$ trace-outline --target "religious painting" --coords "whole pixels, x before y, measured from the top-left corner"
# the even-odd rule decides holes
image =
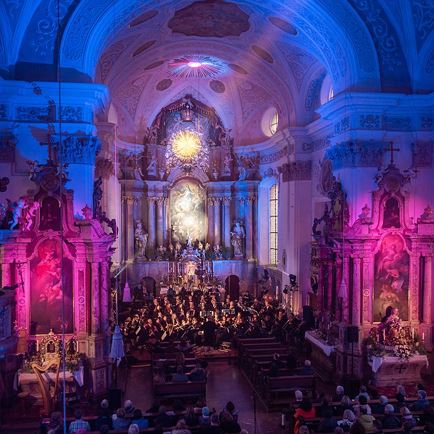
[[[172,189],[170,193],[170,217],[172,233],[172,240],[184,243],[188,240],[192,241],[205,239],[206,230],[205,211],[205,193],[200,185],[190,180],[180,180]]]
[[[53,230],[57,231],[61,229],[61,212],[59,202],[55,197],[48,196],[43,200],[40,214],[41,218],[39,230]]]
[[[390,234],[385,236],[381,243],[381,247],[375,258],[374,300],[374,321],[380,321],[385,314],[387,307],[391,306],[399,309],[399,315],[402,320],[408,320],[409,265],[409,254],[405,251],[404,240],[397,234]]]
[[[384,209],[383,222],[383,229],[394,228],[401,228],[400,221],[400,214],[399,203],[397,199],[392,197],[386,201]]]
[[[58,239],[49,239],[42,242],[37,249],[37,255],[31,262],[31,312],[30,316],[31,326],[30,334],[47,334],[52,329],[54,333],[61,333],[63,326],[65,333],[73,333],[73,324],[72,283],[73,279],[72,270],[72,261],[64,257],[62,250],[61,241]]]

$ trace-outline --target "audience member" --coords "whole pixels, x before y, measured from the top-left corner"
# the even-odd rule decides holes
[[[336,387],[335,394],[332,400],[334,402],[340,402],[345,395],[345,391],[343,386],[339,385]]]
[[[301,370],[301,375],[313,375],[314,373],[314,371],[311,365],[311,361],[309,360],[305,360],[303,368]]]
[[[126,413],[124,408],[119,408],[113,416],[112,419],[112,425],[114,430],[125,430],[129,427],[130,423],[130,420],[126,418]]]
[[[372,413],[377,414],[384,414],[385,412],[385,407],[388,403],[388,398],[384,395],[382,395],[378,398],[379,402],[380,403],[372,404],[371,407]]]
[[[191,432],[188,428],[185,420],[184,419],[180,419],[177,423],[174,430],[173,429],[172,434],[191,434]]]
[[[416,426],[417,425],[417,421],[416,420],[411,413],[411,411],[407,408],[409,407],[402,407],[400,412],[402,416],[402,423],[405,424],[405,423],[412,428]]]
[[[397,428],[401,427],[401,420],[393,414],[395,409],[394,409],[393,405],[389,404],[386,404],[384,408],[384,412],[385,416],[381,419],[383,429],[390,429]]]
[[[193,407],[188,407],[186,411],[185,416],[184,418],[187,425],[190,426],[194,426],[198,425],[199,421],[198,417],[195,413],[195,411]]]
[[[430,403],[428,399],[427,400],[427,395],[425,390],[418,390],[417,393],[418,399],[413,403],[412,407],[411,407],[413,411],[424,411],[425,409],[426,408],[430,406]]]
[[[375,417],[370,414],[370,410],[368,407],[362,406],[360,408],[360,415],[357,419],[358,422],[362,425],[366,432],[367,431],[373,431],[375,428]],[[351,434],[351,429],[350,432]]]
[[[209,426],[210,424],[210,415],[209,408],[207,407],[203,407],[201,411],[201,414],[198,421],[200,426]]]
[[[190,381],[205,381],[206,379],[206,373],[204,369],[202,368],[200,363],[197,363],[195,368],[190,372],[189,377]]]
[[[299,390],[297,390],[294,392],[295,398],[295,402],[298,403],[302,402],[303,398],[303,392]]]
[[[129,418],[133,417],[134,412],[135,408],[131,400],[127,400],[124,402],[125,416],[125,417]]]
[[[210,426],[204,427],[201,429],[200,434],[225,434],[220,426],[220,422],[218,414],[214,413],[213,413],[210,418]]]
[[[188,375],[184,374],[184,370],[182,366],[180,365],[178,365],[176,374],[173,374],[172,379],[173,382],[185,382],[189,381]]]
[[[349,432],[351,428],[351,426],[355,423],[356,419],[356,417],[352,410],[348,409],[347,409],[343,412],[343,416],[342,419],[337,422],[338,423],[336,424],[342,428],[344,432]]]
[[[298,431],[300,427],[306,419],[310,419],[315,417],[316,415],[315,409],[313,407],[311,402],[308,398],[304,398],[297,409],[295,411],[294,415],[295,423],[294,430],[294,434],[299,434]]]
[[[172,426],[173,422],[173,421],[172,417],[167,414],[167,410],[165,406],[161,405],[158,410],[158,414],[154,421],[156,427],[167,427]]]
[[[308,426],[304,424],[299,427],[299,434],[310,434],[310,431]]]
[[[128,430],[128,434],[139,434],[140,430],[138,425],[133,423],[129,426]]]
[[[140,409],[135,409],[133,415],[133,417],[131,423],[137,425],[141,431],[141,429],[145,429],[149,427],[149,423],[148,419],[144,418]]]
[[[366,431],[363,425],[357,420],[356,421],[353,425],[352,425],[350,430],[350,434],[366,434]]]
[[[82,413],[80,409],[75,410],[75,420],[70,423],[69,429],[69,433],[77,433],[78,429],[82,429],[86,431],[90,431],[90,426],[88,422],[83,420],[82,419]]]

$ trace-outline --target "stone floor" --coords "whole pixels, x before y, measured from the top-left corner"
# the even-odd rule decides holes
[[[249,434],[264,434],[285,433],[286,431],[280,428],[280,413],[267,413],[262,405],[258,400],[256,403],[256,432],[254,421],[254,406],[252,390],[249,383],[236,365],[225,362],[213,362],[209,364],[209,374],[207,386],[207,403],[210,408],[214,408],[219,412],[229,400],[233,401],[239,413],[239,421],[242,427],[248,430]],[[146,367],[130,367],[125,386],[125,399],[131,399],[136,407],[146,410],[151,406],[152,400],[151,377],[150,368]]]

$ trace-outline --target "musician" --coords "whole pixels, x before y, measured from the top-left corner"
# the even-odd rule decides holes
[[[212,316],[209,316],[204,324],[202,329],[204,333],[204,346],[210,347],[214,348],[216,345],[216,331],[217,327]]]

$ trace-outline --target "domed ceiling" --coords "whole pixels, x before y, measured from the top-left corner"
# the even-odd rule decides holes
[[[9,74],[6,78],[20,79],[36,71],[49,71],[39,65],[54,65],[60,60],[65,79],[72,81],[88,80],[106,84],[110,90],[113,108],[119,125],[119,135],[125,140],[137,143],[162,107],[189,93],[207,105],[215,107],[226,127],[231,129],[237,146],[259,143],[266,139],[261,129],[262,116],[272,106],[279,112],[279,128],[304,125],[313,120],[323,79],[329,75],[335,94],[347,89],[366,91],[425,91],[432,88],[434,59],[432,23],[433,8],[421,0],[393,6],[386,0],[338,0],[334,2],[323,0],[268,0],[261,2],[250,0],[225,1],[219,0],[162,0],[158,2],[143,0],[60,0],[60,29],[57,25],[57,2],[49,0],[4,0],[0,5],[0,67]],[[56,54],[56,35],[61,32],[60,56]],[[404,17],[412,17],[415,26],[404,25]],[[37,63],[37,68],[28,67]]]

